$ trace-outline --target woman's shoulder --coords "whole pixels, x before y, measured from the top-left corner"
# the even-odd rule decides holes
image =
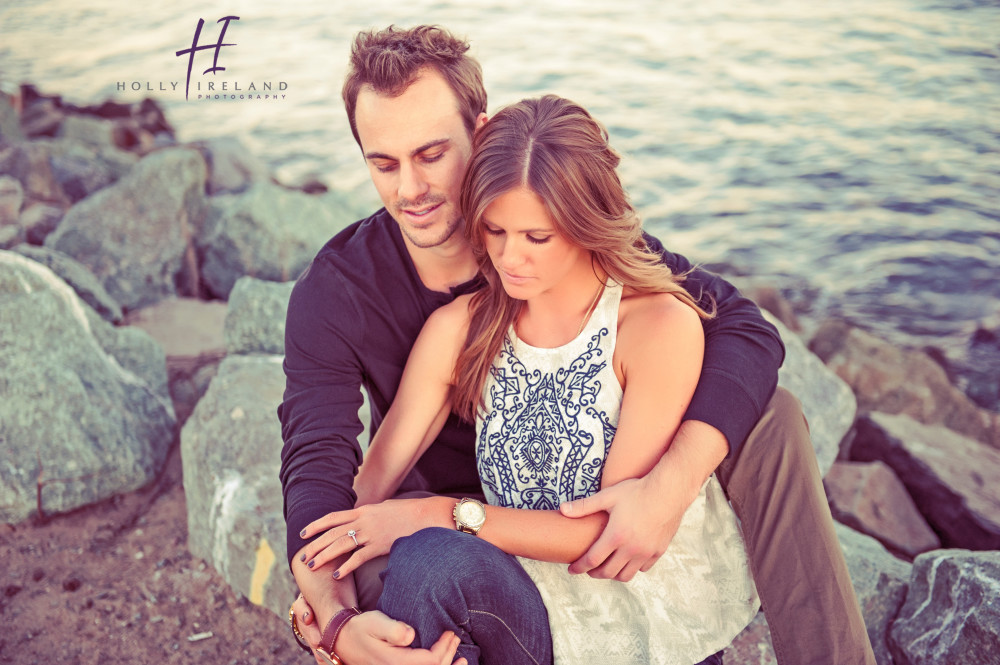
[[[470,314],[469,305],[473,294],[465,294],[457,297],[451,302],[440,307],[429,316],[424,328],[433,328],[442,332],[463,333],[463,339],[470,320]]]
[[[677,297],[670,293],[640,293],[626,286],[623,291],[618,320],[619,334],[625,328],[651,328],[650,332],[677,327],[684,329],[701,329],[701,320],[696,311]]]

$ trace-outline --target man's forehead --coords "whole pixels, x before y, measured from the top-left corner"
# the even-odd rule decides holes
[[[454,93],[441,76],[433,71],[418,76],[408,88],[398,95],[382,94],[370,85],[363,86],[359,92],[355,112],[355,120],[364,154],[375,153],[396,157],[414,154],[427,147],[432,143],[455,139],[457,135],[467,135]]]

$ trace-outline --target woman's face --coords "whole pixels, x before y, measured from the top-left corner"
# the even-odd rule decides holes
[[[557,292],[569,277],[592,273],[590,254],[561,235],[541,198],[527,187],[522,186],[498,196],[486,209],[482,219],[483,237],[487,251],[507,293],[513,298],[527,300],[535,296]]]

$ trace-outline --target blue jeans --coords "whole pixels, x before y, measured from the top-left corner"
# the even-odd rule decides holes
[[[428,648],[447,630],[453,631],[461,640],[457,655],[467,658],[470,665],[489,663],[508,665],[549,665],[552,661],[552,644],[546,609],[538,590],[516,559],[487,542],[469,534],[442,528],[428,528],[395,542],[391,549],[388,566],[381,574],[384,587],[377,605],[378,610],[413,627],[417,634],[412,646]]]

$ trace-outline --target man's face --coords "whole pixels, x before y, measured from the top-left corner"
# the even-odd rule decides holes
[[[460,115],[456,97],[442,76],[433,68],[426,68],[409,88],[396,98],[380,95],[369,86],[363,87],[358,96],[355,118],[363,152],[374,184],[387,211],[396,219],[405,238],[412,245],[419,248],[437,247],[449,242],[465,242],[461,235],[455,233],[463,223],[458,209],[462,179],[471,153],[471,138]]]

